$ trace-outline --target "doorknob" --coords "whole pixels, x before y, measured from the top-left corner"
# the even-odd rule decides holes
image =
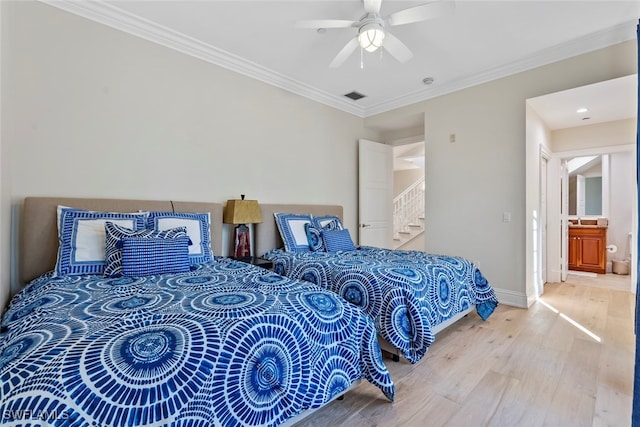
[[[372,225],[370,224],[361,224],[361,228],[369,227]]]

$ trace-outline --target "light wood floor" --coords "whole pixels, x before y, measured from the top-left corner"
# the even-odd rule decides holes
[[[609,426],[622,427],[630,425],[633,387],[635,337],[633,331],[635,296],[624,289],[629,289],[629,276],[603,275],[593,278],[570,275],[567,282],[547,284],[543,297],[527,310],[501,305],[486,323],[473,313],[439,334],[424,359],[414,366],[403,360],[399,362],[386,361],[397,388],[395,403],[389,403],[377,388],[364,381],[340,401],[335,401],[301,421],[295,427],[328,426],[469,426]]]

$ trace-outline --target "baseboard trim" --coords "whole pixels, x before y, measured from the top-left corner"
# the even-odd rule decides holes
[[[528,309],[535,301],[535,297],[529,298],[524,294],[520,292],[516,292],[509,290],[493,288],[498,300],[501,304]]]

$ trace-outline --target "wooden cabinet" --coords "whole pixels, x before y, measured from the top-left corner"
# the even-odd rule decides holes
[[[568,264],[569,270],[584,271],[602,274],[606,273],[606,227],[586,226],[578,226],[574,227],[569,227],[568,255]]]

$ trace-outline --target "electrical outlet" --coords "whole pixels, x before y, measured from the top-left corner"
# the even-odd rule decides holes
[[[503,212],[503,222],[511,222],[511,212]]]

